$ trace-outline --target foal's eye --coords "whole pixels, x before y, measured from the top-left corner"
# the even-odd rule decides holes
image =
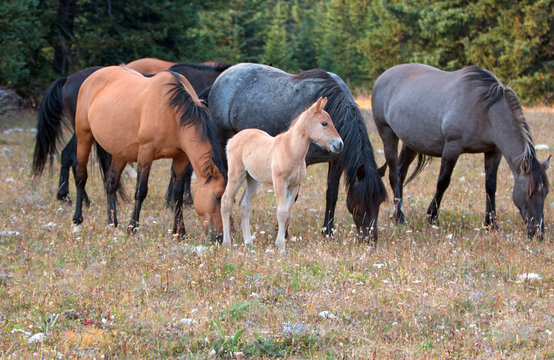
[[[329,124],[325,121],[321,123],[322,127],[323,125],[324,127],[328,125]]]

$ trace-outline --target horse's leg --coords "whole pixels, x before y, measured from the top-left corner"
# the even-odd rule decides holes
[[[248,246],[252,244],[252,240],[250,228],[250,216],[252,204],[252,201],[256,193],[258,182],[250,176],[248,174],[246,177],[246,187],[241,203],[240,207],[241,223],[241,228],[243,236],[245,246]]]
[[[329,162],[326,197],[326,205],[325,216],[323,226],[323,231],[324,235],[333,236],[334,222],[334,216],[338,194],[340,179],[343,170],[337,158]]]
[[[485,163],[486,185],[486,207],[485,226],[491,226],[492,229],[498,229],[498,225],[496,219],[495,202],[495,198],[497,179],[497,172],[502,156],[501,152],[497,149],[485,153]]]
[[[169,208],[173,209],[174,207],[174,187],[175,181],[174,162],[172,162],[170,173],[170,178],[167,189],[165,197],[166,201],[166,206]]]
[[[76,158],[76,153],[77,139],[74,133],[72,137],[61,152],[61,165],[59,179],[59,185],[57,195],[58,200],[66,202],[71,203],[71,199],[69,197],[69,171],[71,167],[73,167],[75,176]]]
[[[83,222],[82,211],[82,205],[84,198],[86,184],[88,176],[87,169],[87,165],[92,145],[94,140],[90,131],[83,131],[77,140],[77,167],[75,177],[77,192],[75,211],[73,218],[74,224],[79,225]]]
[[[273,180],[273,184],[277,202],[277,210],[278,232],[275,243],[275,246],[279,249],[281,253],[285,253],[285,231],[288,220],[289,212],[287,205],[287,200],[289,196],[288,192],[288,187],[285,182],[284,178],[274,177]]]
[[[395,196],[396,210],[397,217],[394,218],[400,219],[399,222],[404,224],[405,220],[405,216],[402,210],[403,206],[403,189],[404,181],[407,175],[408,170],[410,165],[416,157],[417,153],[407,147],[403,144],[398,160],[398,192]],[[397,198],[398,202],[396,203]]]
[[[231,237],[230,233],[231,223],[230,219],[236,195],[242,183],[248,174],[242,169],[238,170],[230,170],[228,176],[228,182],[221,200],[221,210],[223,229],[223,237],[222,246],[229,248],[231,245]]]
[[[389,171],[389,181],[394,197],[394,205],[393,216],[397,224],[398,223],[405,223],[405,217],[401,209],[402,201],[402,182],[400,179],[400,169],[398,165],[398,142],[399,140],[390,127],[387,126],[380,129],[380,134],[383,141],[385,158]]]
[[[442,198],[445,191],[449,185],[453,169],[461,152],[460,147],[455,143],[450,142],[445,144],[442,155],[440,171],[435,194],[427,211],[429,218],[429,224],[438,224],[438,214]]]
[[[185,178],[186,168],[189,163],[184,157],[183,159],[174,159],[172,166],[172,178],[174,178],[173,189],[174,223],[173,234],[178,234],[180,238],[184,238],[186,233],[183,218],[183,190]]]
[[[108,224],[113,224],[116,228],[118,225],[118,223],[116,207],[117,197],[116,191],[119,183],[121,174],[123,171],[127,163],[126,161],[117,159],[113,157],[111,163],[110,161],[110,166],[106,174],[106,188],[108,207],[107,213],[108,217]]]
[[[185,175],[184,182],[183,187],[184,185],[184,205],[188,206],[192,206],[193,204],[193,199],[191,191],[191,178],[193,173],[193,169],[191,164],[190,164],[186,167],[185,171]]]
[[[134,233],[139,225],[140,209],[141,211],[142,204],[148,192],[148,182],[151,165],[153,161],[153,153],[141,147],[139,151],[137,162],[137,180],[135,192],[135,205],[131,221],[129,223],[127,231],[128,233],[132,232]]]
[[[290,224],[290,220],[292,211],[292,208],[297,199],[300,186],[299,184],[298,186],[294,188],[288,189],[287,197],[286,199],[288,210],[288,217],[285,229],[285,237],[287,240],[289,239],[288,230]]]

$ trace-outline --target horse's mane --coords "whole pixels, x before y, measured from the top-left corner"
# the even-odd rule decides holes
[[[489,111],[492,106],[501,99],[505,100],[512,114],[517,126],[521,138],[524,144],[524,151],[518,158],[515,165],[517,169],[521,168],[522,163],[526,160],[530,167],[530,181],[528,184],[528,196],[537,189],[538,184],[542,183],[548,187],[548,182],[545,171],[543,171],[537,158],[534,145],[529,126],[525,119],[522,108],[517,97],[512,89],[503,85],[503,83],[491,72],[478,66],[472,65],[464,69],[466,81],[476,82],[478,86],[486,88],[479,96],[479,101],[485,102],[485,112]]]
[[[178,63],[172,66],[171,66],[169,70],[176,71],[176,69],[188,68],[197,70],[206,71],[210,71],[216,73],[220,73],[232,66],[233,65],[216,61],[214,65],[207,64],[189,63]]]
[[[339,84],[326,71],[319,69],[310,69],[293,76],[290,80],[299,81],[310,79],[320,79],[323,84],[318,93],[316,98],[327,97],[327,103],[324,109],[330,115],[336,128],[343,140],[344,148],[340,155],[341,167],[345,169],[346,177],[346,185],[348,189],[355,185],[359,167],[363,165],[365,170],[363,181],[367,186],[361,186],[356,191],[361,201],[379,204],[387,198],[386,190],[382,181],[376,170],[376,166],[373,149],[369,140],[364,120],[357,105],[349,94],[345,93]]]
[[[211,157],[206,158],[202,166],[202,172],[209,175],[210,159],[214,163],[221,173],[226,177],[226,173],[221,156],[219,152],[214,131],[211,124],[210,115],[209,111],[203,104],[196,104],[186,89],[181,80],[180,75],[170,70],[166,70],[176,78],[176,83],[167,83],[171,87],[168,93],[170,95],[168,105],[174,108],[179,117],[179,125],[181,128],[191,126],[202,127],[202,136],[201,141],[208,140],[212,148]],[[208,182],[212,177],[206,176]]]

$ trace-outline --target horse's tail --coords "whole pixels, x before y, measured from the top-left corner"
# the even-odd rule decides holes
[[[104,185],[106,181],[106,174],[110,166],[112,158],[111,154],[110,154],[105,150],[95,141],[95,147],[97,159],[101,167],[99,167]],[[122,179],[121,178],[118,184],[117,191],[120,197],[123,201],[128,202],[129,198],[126,192]]]
[[[64,119],[64,110],[62,96],[62,88],[68,78],[62,77],[54,81],[47,89],[40,106],[38,116],[36,142],[33,157],[32,170],[34,175],[40,175],[43,171],[48,157],[57,152],[57,147],[63,136],[62,127],[62,123]],[[52,166],[53,158],[49,158],[49,166]]]
[[[423,154],[419,153],[418,156],[418,161],[416,167],[410,176],[405,180],[403,185],[406,185],[419,175],[432,158]]]

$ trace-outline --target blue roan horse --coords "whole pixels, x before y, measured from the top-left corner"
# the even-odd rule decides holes
[[[485,153],[486,191],[486,211],[485,224],[496,228],[495,199],[497,171],[502,155],[506,158],[514,177],[513,200],[527,224],[528,235],[542,238],[544,230],[543,208],[549,185],[546,173],[551,157],[542,164],[537,159],[530,131],[517,98],[513,91],[502,84],[491,72],[476,66],[470,66],[454,72],[446,72],[423,64],[404,64],[388,69],[376,81],[372,95],[372,108],[375,122],[383,142],[390,183],[394,193],[395,207],[394,216],[397,222],[405,222],[402,210],[402,189],[410,163],[418,156],[418,163],[413,175],[408,178],[407,183],[423,169],[428,156],[442,157],[440,172],[434,197],[428,209],[429,221],[436,224],[442,197],[449,184],[453,170],[460,153]],[[403,142],[400,156],[398,156],[398,139]],[[379,170],[384,175],[384,167]]]
[[[312,143],[306,157],[306,165],[322,162],[329,162],[327,198],[324,225],[325,232],[332,234],[334,214],[337,199],[340,176],[345,170],[347,191],[347,207],[352,214],[360,236],[364,240],[372,237],[377,241],[377,221],[380,204],[386,199],[386,190],[376,168],[373,151],[362,116],[350,92],[344,83],[337,75],[318,69],[310,70],[294,75],[269,66],[244,63],[232,67],[222,73],[215,82],[208,97],[208,102],[221,150],[223,151],[228,139],[241,130],[248,128],[257,128],[275,136],[287,130],[294,119],[320,97],[327,97],[328,101],[324,109],[330,114],[337,130],[344,141],[344,148],[340,156],[333,155],[326,150]]]

